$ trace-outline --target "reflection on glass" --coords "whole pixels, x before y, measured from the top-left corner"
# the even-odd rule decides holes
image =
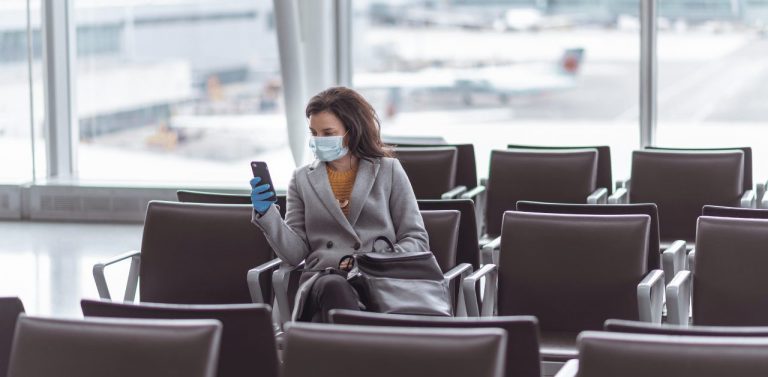
[[[250,171],[248,161],[263,160],[269,163],[277,186],[286,186],[293,167],[287,143],[276,37],[270,0],[184,0],[171,2],[75,0],[79,70],[77,74],[78,114],[80,128],[79,171],[81,179],[92,180],[148,181],[245,185]]]
[[[479,174],[486,175],[489,151],[511,144],[572,145],[610,145],[613,149],[615,175],[628,175],[630,151],[639,145],[638,115],[639,29],[637,1],[612,2],[576,1],[397,1],[356,1],[354,41],[355,66],[354,85],[374,103],[383,120],[384,135],[443,136],[450,142],[473,142],[477,149]]]
[[[752,146],[753,152],[755,181],[762,182],[768,175],[768,140],[768,112],[765,105],[768,95],[768,0],[708,2],[710,7],[689,7],[698,10],[687,16],[683,14],[673,16],[670,11],[662,12],[660,23],[659,46],[659,88],[658,97],[659,115],[657,143],[662,146],[697,147],[729,147]]]

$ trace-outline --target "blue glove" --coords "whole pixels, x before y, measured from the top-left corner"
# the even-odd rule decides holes
[[[269,207],[275,202],[272,200],[267,200],[274,197],[275,193],[270,190],[270,184],[257,185],[261,181],[261,177],[255,177],[250,181],[251,189],[252,187],[251,196],[252,206],[258,213],[262,215],[268,211]]]

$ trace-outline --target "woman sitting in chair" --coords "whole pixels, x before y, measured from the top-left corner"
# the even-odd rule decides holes
[[[357,92],[343,87],[334,87],[319,93],[310,100],[305,112],[312,134],[309,145],[316,157],[315,161],[294,171],[287,193],[287,211],[284,221],[271,200],[274,195],[273,189],[256,177],[251,182],[254,212],[252,222],[263,231],[269,243],[281,259],[294,267],[304,260],[306,272],[302,274],[300,291],[308,294],[298,294],[293,317],[301,321],[328,322],[328,312],[332,309],[361,309],[356,291],[341,274],[319,274],[312,272],[330,268],[349,270],[348,258],[342,263],[343,256],[372,250],[375,237],[384,236],[394,241],[396,251],[429,251],[428,238],[412,187],[406,174],[398,160],[390,157],[390,152],[380,139],[380,123],[373,107]]]

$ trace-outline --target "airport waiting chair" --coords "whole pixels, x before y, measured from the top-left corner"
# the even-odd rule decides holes
[[[475,215],[475,205],[473,201],[469,199],[447,199],[443,200],[418,200],[419,209],[423,211],[452,210],[460,211],[460,218],[456,256],[456,264],[468,263],[475,269],[479,268],[480,264],[480,251],[478,246],[479,238],[477,230],[477,221]]]
[[[682,336],[700,336],[723,337],[768,337],[768,327],[728,326],[684,326],[665,324],[652,324],[635,321],[608,319],[604,326],[604,331],[622,333],[647,334]]]
[[[278,377],[279,370],[271,310],[269,306],[264,304],[193,305],[163,304],[127,304],[101,300],[81,300],[81,308],[85,317],[101,317],[147,319],[214,319],[221,322],[222,326],[217,377],[242,377],[251,376]]]
[[[768,242],[768,220],[701,216],[698,221],[696,248],[689,255],[695,263],[692,271],[680,271],[667,287],[667,318],[670,323],[684,325],[692,324],[698,326],[768,326],[768,302],[765,298],[768,284],[768,254],[764,251]],[[692,317],[688,314],[692,309]]]
[[[589,331],[581,334],[578,341],[579,359],[571,361],[558,373],[556,377],[648,377],[676,377],[685,376],[708,377],[735,376],[759,376],[768,375],[768,338],[697,336],[676,336],[614,333]]]
[[[638,320],[655,323],[661,322],[664,293],[664,273],[660,270],[647,271],[650,217],[646,215],[586,215],[539,213],[509,211],[504,214],[498,265],[488,264],[464,279],[463,287],[469,316],[516,315],[532,315],[538,318],[541,331],[541,357],[548,362],[561,363],[576,356],[575,339],[580,330],[601,330],[606,319],[612,318]],[[485,293],[482,301],[474,293],[481,277],[485,277]]]
[[[18,316],[25,311],[23,304],[18,297],[0,297],[0,376],[5,377],[8,369],[8,364]]]
[[[230,194],[182,190],[177,190],[177,198],[179,202],[194,203],[223,204],[245,204],[252,205],[250,195],[244,194]],[[285,194],[276,194],[277,201],[276,204],[282,217],[285,217],[287,199]]]
[[[486,194],[486,187],[480,184],[478,179],[475,150],[474,145],[470,143],[458,144],[449,144],[444,141],[426,140],[403,138],[390,139],[385,142],[401,147],[434,148],[454,147],[457,151],[457,156],[455,186],[465,186],[467,191],[462,193],[458,198],[463,199],[471,199],[475,204],[475,217],[477,220],[477,230],[478,234],[483,234],[483,224]]]
[[[428,329],[414,328],[335,325],[296,322],[287,327],[283,377],[336,377],[350,374],[371,377],[418,377],[429,376],[452,377],[503,377],[507,335],[504,330],[496,328],[454,329],[432,328]]]
[[[245,277],[250,269],[273,260],[274,255],[262,232],[251,224],[252,207],[248,205],[234,205],[187,203],[152,201],[148,207],[144,226],[141,251],[134,251],[94,265],[93,272],[101,299],[111,299],[104,272],[106,267],[124,260],[130,260],[131,264],[124,300],[133,302],[137,286],[140,286],[140,302],[187,304],[219,304],[266,302],[271,298],[271,287],[267,278],[262,283],[260,291],[250,291]]]
[[[473,271],[472,265],[467,263],[456,263],[456,249],[458,241],[459,225],[461,213],[455,210],[427,211],[420,211],[428,234],[430,248],[444,272],[444,278],[452,284],[458,284],[458,289],[454,309],[457,316],[466,316],[466,309],[463,289],[460,289],[462,280]],[[248,283],[253,291],[264,291],[262,284],[266,277],[271,276],[277,308],[279,315],[279,325],[289,322],[292,313],[295,295],[301,273],[301,266],[290,266],[276,259],[264,265],[252,269],[248,274]]]
[[[696,236],[696,221],[704,205],[713,205],[752,208],[756,207],[756,197],[751,187],[745,187],[744,151],[738,149],[712,151],[644,150],[633,152],[631,180],[628,181],[609,198],[609,203],[619,204],[636,203],[656,203],[659,211],[660,235],[662,246],[681,240],[692,244]]]
[[[527,212],[557,213],[566,214],[617,215],[643,214],[650,216],[649,249],[647,267],[648,271],[663,268],[666,283],[670,282],[677,272],[687,268],[685,242],[678,242],[667,248],[662,252],[660,246],[658,212],[656,205],[652,203],[638,204],[621,204],[605,205],[575,204],[547,203],[524,201],[519,201],[516,206],[518,211]],[[485,252],[491,252],[499,250],[488,248]]]
[[[541,377],[541,370],[539,350],[539,337],[538,322],[535,317],[527,316],[521,316],[474,318],[450,318],[385,314],[343,310],[333,310],[330,314],[332,322],[336,324],[367,326],[405,327],[420,328],[500,328],[506,331],[507,335],[504,377]]]
[[[9,370],[8,377],[133,377],[137,376],[150,377],[182,376],[189,377],[215,377],[221,331],[221,323],[215,320],[155,320],[93,319],[80,320],[35,318],[22,316],[18,321]]]
[[[417,199],[448,199],[457,197],[468,189],[463,186],[456,186],[455,182],[456,172],[457,150],[453,147],[431,148],[401,148],[394,149],[395,157],[399,160],[408,177]]]
[[[517,202],[521,200],[564,203],[604,204],[607,197],[607,189],[597,187],[596,181],[598,154],[597,149],[565,150],[511,150],[492,150],[487,188],[487,196],[484,222],[486,234],[481,237],[481,246],[493,249],[498,248],[498,241],[494,242],[501,233],[501,225],[504,212],[514,210]],[[485,259],[483,264],[494,262]]]
[[[506,146],[509,149],[534,150],[559,150],[564,151],[573,150],[594,149],[598,152],[597,165],[597,172],[596,179],[597,187],[606,188],[608,191],[608,196],[614,192],[614,183],[612,173],[612,162],[610,146],[584,146],[580,147],[576,146],[547,146],[525,145],[510,144]]]

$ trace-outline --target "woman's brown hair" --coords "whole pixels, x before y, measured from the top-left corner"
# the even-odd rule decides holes
[[[312,97],[307,106],[305,112],[306,117],[326,111],[335,115],[342,123],[347,131],[346,141],[350,153],[359,158],[369,160],[382,157],[391,157],[390,148],[382,142],[380,134],[380,121],[373,107],[360,94],[353,90],[345,87],[331,87]]]

